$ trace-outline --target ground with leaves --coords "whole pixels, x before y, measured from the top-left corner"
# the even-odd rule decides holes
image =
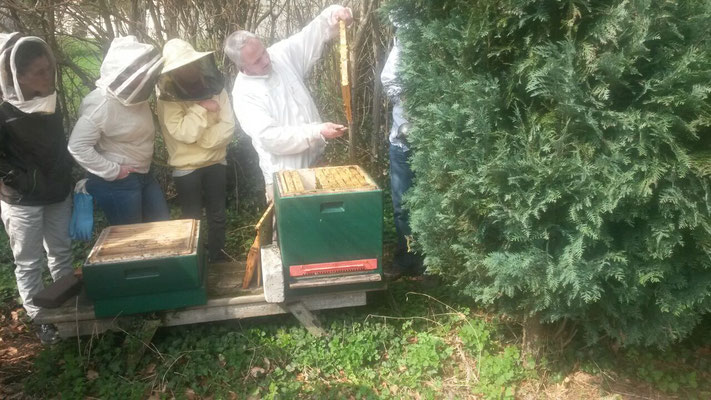
[[[392,283],[387,291],[371,294],[367,307],[322,312],[318,314],[328,331],[327,338],[315,339],[290,316],[160,329],[139,361],[132,360],[133,349],[142,346],[140,329],[69,340],[43,350],[20,320],[13,318],[20,311],[3,308],[1,354],[3,396],[9,398],[127,398],[241,399],[247,398],[454,398],[591,399],[595,398],[702,399],[711,397],[711,343],[700,335],[696,341],[664,352],[649,350],[613,350],[602,345],[583,347],[574,342],[561,352],[550,351],[540,361],[522,358],[520,347],[520,327],[513,322],[492,317],[451,294],[446,285],[428,289],[417,280]]]

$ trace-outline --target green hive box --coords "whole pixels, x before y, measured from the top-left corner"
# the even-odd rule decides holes
[[[370,289],[382,287],[382,260],[383,200],[382,191],[359,166],[345,166],[283,171],[275,173],[275,208],[278,237],[288,294],[301,294],[320,293],[325,291]]]
[[[94,301],[94,310],[97,317],[107,317],[179,308],[207,303],[207,297],[205,287],[205,257],[200,234],[200,223],[196,220],[175,220],[140,224],[111,226],[102,231],[83,268],[83,279],[88,297]]]

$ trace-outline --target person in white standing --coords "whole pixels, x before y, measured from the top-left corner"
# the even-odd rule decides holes
[[[33,297],[43,289],[42,275],[45,260],[54,281],[73,272],[69,224],[71,216],[71,158],[67,151],[61,112],[57,108],[55,83],[56,67],[54,56],[48,45],[40,38],[13,33],[0,35],[0,89],[4,101],[0,105],[0,207],[3,224],[7,232],[14,260],[17,287],[28,317],[34,319],[41,309],[33,303]],[[39,325],[36,333],[42,344],[51,344],[59,341],[59,335],[53,325]]]
[[[267,200],[273,197],[273,174],[278,171],[311,167],[323,153],[327,140],[342,136],[347,128],[341,125],[322,121],[315,104],[304,82],[309,72],[319,59],[326,43],[337,36],[339,21],[352,22],[351,10],[336,4],[324,9],[318,16],[299,32],[267,48],[254,34],[246,31],[233,32],[226,40],[224,50],[239,71],[233,89],[233,107],[239,123],[246,134],[250,136],[254,147],[258,155],[265,182]]]

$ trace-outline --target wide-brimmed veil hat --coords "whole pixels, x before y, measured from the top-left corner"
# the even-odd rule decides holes
[[[224,79],[221,73],[217,68],[213,51],[201,52],[196,51],[188,42],[180,39],[171,39],[164,45],[163,54],[165,64],[157,84],[157,92],[160,100],[169,101],[199,101],[209,99],[218,94],[224,89]]]
[[[181,39],[170,39],[164,46],[163,51],[164,65],[161,73],[164,74],[191,63],[214,53],[214,51],[200,52],[194,49],[191,44]]]

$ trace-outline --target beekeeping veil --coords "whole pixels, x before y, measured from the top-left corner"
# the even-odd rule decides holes
[[[195,101],[206,100],[220,93],[224,87],[224,80],[216,65],[213,52],[196,52],[189,43],[180,39],[171,39],[164,45],[163,54],[165,63],[157,85],[159,99],[166,101]]]
[[[138,42],[134,36],[126,36],[114,39],[105,57],[100,69],[100,77],[96,83],[97,87],[103,90],[105,94],[115,98],[125,105],[133,105],[147,101],[150,96],[163,64],[163,60],[160,53],[154,46]]]
[[[54,113],[56,105],[56,63],[52,52],[48,45],[40,38],[32,36],[23,37],[19,32],[0,34],[0,91],[3,99],[25,113]],[[46,62],[39,64],[34,62],[46,56]]]

